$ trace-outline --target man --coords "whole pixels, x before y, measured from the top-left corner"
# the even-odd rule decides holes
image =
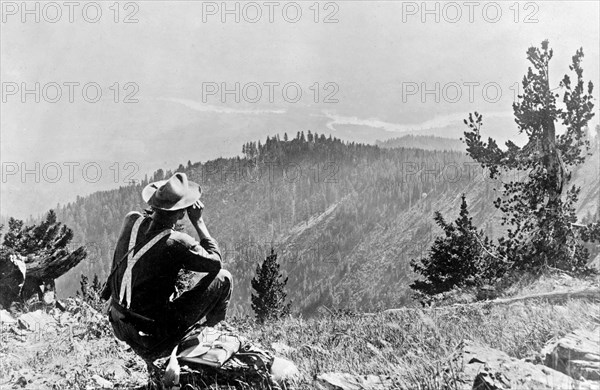
[[[184,173],[177,173],[169,179],[149,184],[142,192],[143,199],[151,208],[151,214],[148,218],[137,212],[127,213],[114,253],[112,271],[102,295],[106,301],[110,298],[109,319],[117,338],[128,343],[136,353],[148,362],[169,354],[188,330],[200,323],[204,326],[213,326],[224,319],[232,290],[232,275],[222,268],[221,255],[216,242],[210,235],[202,217],[203,206],[200,200],[201,190],[197,183],[189,181]],[[198,272],[208,273],[190,290],[175,298],[178,272],[183,268]],[[174,230],[175,224],[187,214],[199,237],[200,243],[187,234]]]

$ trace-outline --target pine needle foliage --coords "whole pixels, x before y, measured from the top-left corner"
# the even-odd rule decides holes
[[[575,186],[569,187],[573,168],[583,163],[589,154],[590,144],[587,135],[587,125],[594,115],[593,83],[584,83],[582,63],[584,55],[582,49],[577,50],[569,67],[574,77],[565,75],[557,88],[550,86],[550,61],[554,54],[547,41],[543,41],[540,48],[532,46],[527,52],[527,58],[531,64],[522,82],[523,92],[512,106],[519,132],[528,135],[529,142],[521,148],[509,140],[502,150],[492,137],[486,142],[482,140],[481,131],[484,116],[476,112],[463,122],[470,128],[465,134],[468,155],[488,170],[490,178],[502,180],[502,192],[494,204],[503,214],[502,224],[508,226],[507,235],[500,239],[497,249],[500,256],[512,262],[515,270],[538,272],[549,267],[572,272],[586,272],[589,255],[582,242],[600,239],[600,228],[598,224],[578,225],[575,207],[581,189]],[[555,90],[562,90],[562,104],[558,101],[561,97]],[[510,175],[517,178],[513,180],[505,180]]]
[[[465,194],[461,198],[460,215],[453,223],[446,222],[439,211],[435,213],[435,222],[443,231],[443,235],[436,238],[427,257],[411,261],[411,265],[414,271],[422,276],[425,280],[418,280],[409,285],[412,289],[427,295],[434,295],[449,291],[457,287],[474,287],[479,286],[498,273],[499,268],[494,265],[495,259],[483,248],[490,245],[490,241],[481,231],[477,231],[469,214]]]
[[[283,276],[280,272],[280,265],[277,260],[277,255],[272,247],[271,254],[267,256],[262,265],[257,265],[255,277],[251,280],[251,286],[257,294],[252,294],[251,301],[251,306],[259,323],[263,323],[268,320],[278,319],[290,313],[291,304],[286,302],[287,293],[285,292],[285,288],[288,278]]]

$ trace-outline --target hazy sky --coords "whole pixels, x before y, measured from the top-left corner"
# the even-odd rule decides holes
[[[227,2],[229,13],[223,12],[222,2],[154,1],[78,3],[72,10],[60,3],[27,2],[32,13],[25,13],[20,2],[2,2],[0,77],[2,81],[1,146],[3,169],[0,213],[25,217],[73,199],[75,195],[115,186],[114,173],[119,172],[119,180],[136,169],[135,178],[159,167],[172,168],[188,160],[197,161],[240,153],[242,143],[279,132],[313,131],[344,135],[345,128],[359,128],[365,134],[390,137],[407,130],[445,128],[458,124],[471,110],[481,112],[510,138],[516,129],[497,125],[509,123],[516,85],[527,70],[526,49],[548,38],[555,56],[551,64],[552,81],[557,87],[576,49],[584,46],[584,76],[599,86],[599,1],[495,2],[427,2],[425,11],[421,2],[381,1],[293,2]],[[53,183],[42,175],[38,184],[33,174],[22,178],[21,167],[34,169],[37,161],[47,176],[54,178],[55,163],[62,167],[62,176]],[[96,184],[81,179],[83,165],[94,163],[86,177],[95,176],[94,167],[101,166],[102,176]],[[233,91],[239,82],[238,103],[234,92],[221,97],[222,86]],[[69,183],[66,162],[73,163],[74,183]],[[35,92],[22,95],[23,88],[34,90],[39,84],[38,103]],[[5,175],[16,167],[20,170],[14,175]],[[421,95],[423,88],[434,92]],[[74,92],[70,103],[69,88]]]

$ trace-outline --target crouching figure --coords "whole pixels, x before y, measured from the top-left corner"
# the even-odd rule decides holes
[[[203,205],[200,200],[201,192],[199,185],[188,180],[184,173],[176,173],[170,179],[152,183],[144,188],[141,196],[151,209],[148,217],[136,212],[131,212],[126,215],[117,243],[113,259],[112,270],[102,294],[103,299],[109,300],[108,316],[116,337],[130,345],[135,352],[148,362],[168,355],[190,329],[197,325],[214,326],[225,318],[232,290],[232,278],[230,273],[222,268],[221,255],[216,242],[210,235],[202,217]],[[178,274],[181,269],[207,273],[194,287],[178,296],[176,286]],[[175,224],[187,214],[199,237],[199,242],[187,234],[174,230]]]

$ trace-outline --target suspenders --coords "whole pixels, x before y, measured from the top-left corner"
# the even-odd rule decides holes
[[[144,218],[140,217],[135,222],[131,232],[129,243],[127,259],[127,266],[122,278],[119,297],[119,302],[122,303],[125,297],[125,302],[124,307],[128,309],[131,304],[132,280],[132,269],[139,259],[160,240],[171,233],[171,229],[164,230],[143,246],[138,252],[134,254],[134,249],[139,228]]]

